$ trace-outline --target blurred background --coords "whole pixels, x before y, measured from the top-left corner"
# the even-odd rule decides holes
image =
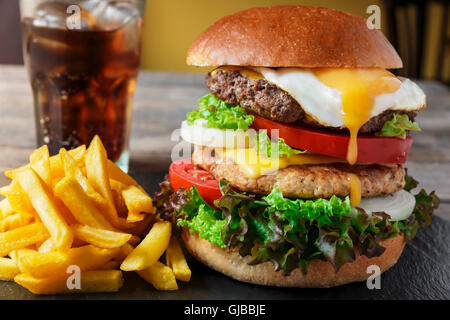
[[[381,9],[381,29],[398,51],[404,62],[404,68],[396,73],[406,77],[438,80],[450,84],[450,25],[449,20],[450,4],[448,0],[435,0],[431,1],[421,0],[398,1],[390,0],[327,0],[323,1],[305,0],[229,0],[225,1],[213,0],[147,0],[146,8],[142,62],[142,69],[165,71],[186,72],[205,72],[200,68],[187,67],[185,63],[185,56],[190,43],[208,26],[221,17],[243,9],[252,7],[286,4],[315,5],[343,10],[365,17],[370,17],[366,10],[369,5],[378,5]],[[18,2],[14,0],[0,0],[0,64],[22,64],[21,31]]]

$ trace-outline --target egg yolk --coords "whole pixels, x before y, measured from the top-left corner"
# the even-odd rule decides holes
[[[350,138],[347,151],[347,161],[351,164],[356,164],[358,151],[357,144],[357,136],[360,128],[370,119],[376,96],[381,94],[392,93],[398,90],[401,84],[400,80],[387,70],[381,69],[338,69],[322,68],[314,71],[317,78],[326,85],[339,91],[341,94],[343,109],[343,120],[350,133]]]

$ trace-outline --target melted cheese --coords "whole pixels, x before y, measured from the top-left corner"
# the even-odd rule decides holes
[[[247,149],[215,149],[215,151],[223,159],[228,159],[237,164],[246,177],[253,179],[256,179],[263,175],[266,175],[289,166],[294,165],[321,164],[344,162],[346,160],[331,157],[314,154],[303,154],[293,155],[289,157],[284,157],[272,159],[266,157],[258,154],[254,148]],[[350,201],[352,206],[357,206],[361,200],[361,185],[358,175],[350,173],[348,177],[350,185]]]
[[[260,73],[256,71],[237,66],[223,66],[215,69],[211,72],[211,75],[214,76],[219,70],[230,71],[238,71],[242,74],[247,76],[250,79],[264,79],[263,75]]]
[[[348,179],[350,183],[350,200],[351,206],[355,207],[356,206],[361,202],[361,183],[359,178],[356,174],[350,173]]]
[[[383,69],[373,69],[369,70],[359,69],[320,69],[314,71],[316,77],[323,83],[328,86],[337,90],[341,93],[343,118],[345,126],[350,131],[350,138],[347,151],[347,161],[351,164],[355,164],[357,159],[357,135],[359,130],[371,117],[375,103],[375,99],[378,95],[396,92],[400,88],[401,82],[391,73]]]
[[[303,154],[293,155],[289,157],[284,157],[271,159],[257,153],[257,151],[253,148],[248,149],[216,149],[216,151],[222,158],[231,160],[238,165],[241,171],[249,178],[255,179],[263,175],[269,174],[276,171],[287,167],[291,165],[322,164],[342,162],[346,160],[314,154]]]

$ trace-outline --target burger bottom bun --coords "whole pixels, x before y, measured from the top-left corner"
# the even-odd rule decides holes
[[[266,262],[255,265],[248,265],[250,257],[241,257],[237,249],[224,249],[210,243],[206,240],[199,238],[197,234],[191,235],[187,228],[183,228],[182,237],[187,251],[198,260],[209,267],[239,281],[268,286],[291,287],[320,288],[327,288],[353,282],[364,281],[374,272],[367,272],[367,268],[371,265],[377,265],[382,273],[395,264],[400,256],[406,243],[402,234],[396,237],[384,240],[380,244],[387,249],[380,257],[369,258],[356,253],[356,258],[354,262],[344,264],[336,274],[332,264],[328,261],[314,260],[309,265],[307,275],[303,274],[299,268],[293,270],[289,276],[283,276],[282,271],[275,272],[272,262]]]

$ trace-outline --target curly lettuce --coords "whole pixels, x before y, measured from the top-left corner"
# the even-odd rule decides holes
[[[250,264],[256,264],[271,260],[276,271],[280,270],[287,275],[294,269],[299,268],[306,274],[309,264],[316,259],[328,261],[335,267],[336,273],[344,264],[355,260],[355,251],[370,258],[382,255],[386,249],[380,244],[382,240],[404,234],[406,240],[413,239],[419,227],[430,224],[433,211],[439,206],[439,199],[434,192],[428,193],[423,189],[415,195],[416,205],[412,214],[408,219],[397,221],[390,221],[390,216],[384,212],[366,213],[363,209],[351,207],[349,197],[343,199],[334,196],[329,199],[319,199],[307,200],[286,198],[276,186],[269,195],[265,196],[237,192],[225,181],[219,182],[222,197],[214,202],[215,208],[203,201],[195,185],[187,190],[181,189],[173,193],[167,181],[161,184],[161,192],[155,195],[154,202],[161,217],[176,223],[179,227],[188,227],[191,233],[197,233],[200,237],[222,248],[238,247],[241,255],[251,257]],[[408,175],[406,189],[416,188],[417,183]]]
[[[232,106],[217,98],[211,94],[207,94],[198,100],[199,105],[198,109],[192,111],[187,114],[187,121],[189,125],[193,125],[196,120],[202,119],[207,121],[205,125],[209,128],[228,129],[238,130],[237,129],[247,130],[252,123],[253,123],[254,117],[246,113],[245,109],[239,106]]]
[[[411,121],[408,116],[409,115],[404,114],[400,115],[394,113],[393,119],[385,122],[380,132],[376,133],[376,136],[389,137],[397,137],[402,139],[406,138],[407,131],[420,131],[419,125],[415,122]]]

